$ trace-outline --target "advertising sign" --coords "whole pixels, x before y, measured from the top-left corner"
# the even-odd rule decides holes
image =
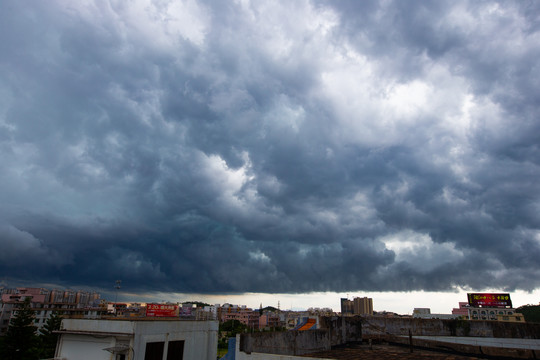
[[[182,308],[180,310],[180,316],[183,316],[188,317],[192,316],[192,307],[191,305],[189,306],[182,306]]]
[[[512,307],[512,303],[510,298],[510,294],[506,293],[468,293],[468,302],[471,307],[484,307],[501,308]]]
[[[178,315],[178,307],[177,305],[155,304],[147,304],[146,312],[146,316],[149,317],[177,317]]]

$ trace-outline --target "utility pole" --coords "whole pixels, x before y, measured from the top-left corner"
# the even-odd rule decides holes
[[[114,311],[115,316],[117,316],[117,306],[118,292],[121,287],[121,280],[116,280],[115,285],[116,292],[115,296]]]

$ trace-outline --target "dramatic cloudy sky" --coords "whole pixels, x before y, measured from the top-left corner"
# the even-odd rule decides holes
[[[540,4],[533,1],[267,1],[65,0],[35,1],[1,0],[0,19],[0,277],[13,281],[110,288],[117,278],[132,292],[167,292],[213,294],[338,292],[436,291],[497,289],[534,291],[540,287]]]

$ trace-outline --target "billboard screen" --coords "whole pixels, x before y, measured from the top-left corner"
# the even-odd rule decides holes
[[[488,307],[499,308],[512,307],[511,299],[510,298],[510,294],[506,293],[468,293],[468,302],[470,306],[475,307]]]
[[[146,316],[151,317],[177,317],[178,315],[178,307],[177,305],[155,304],[147,304],[146,312]]]

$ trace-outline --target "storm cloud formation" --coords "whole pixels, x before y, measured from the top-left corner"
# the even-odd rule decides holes
[[[420,290],[479,289],[488,287],[531,290],[540,287],[540,6],[536,2],[432,1],[200,1],[105,0],[28,2],[3,0],[0,23],[0,276],[29,281],[109,287],[119,278],[132,289],[205,293]]]

